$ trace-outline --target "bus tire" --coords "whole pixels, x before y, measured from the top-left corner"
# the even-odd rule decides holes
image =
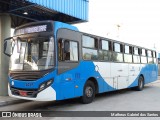
[[[143,76],[139,76],[138,82],[138,86],[136,88],[137,91],[142,91],[144,87],[144,80]]]
[[[91,81],[87,81],[83,89],[83,96],[81,98],[81,102],[85,104],[91,103],[94,99],[95,97],[95,86],[93,82]]]

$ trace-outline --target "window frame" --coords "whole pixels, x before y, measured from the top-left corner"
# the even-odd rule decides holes
[[[81,40],[82,44],[82,48],[88,48],[92,49],[97,48],[98,50],[98,39],[90,36],[88,35],[82,35],[81,39],[82,37],[82,42]],[[94,39],[94,47],[91,47],[83,46],[83,39],[84,41],[83,36],[89,37]],[[96,43],[97,43],[97,44],[96,45]]]
[[[124,51],[123,55],[124,53],[124,57],[123,60],[124,58],[124,63],[133,63],[133,46],[132,45],[124,44],[123,50],[124,48],[123,52]],[[125,59],[125,55],[131,55],[132,59],[132,61],[130,62],[126,62]],[[127,45],[129,49],[127,50],[129,50],[128,53],[125,52],[126,48],[125,50],[126,47]],[[131,50],[130,52],[130,48],[131,46]]]
[[[59,44],[57,48],[58,50],[57,49],[58,62],[62,62],[71,63],[79,63],[80,59],[80,55],[79,48],[80,48],[79,44],[80,46],[79,41],[67,39],[65,38],[58,38],[58,44],[60,40],[61,42],[62,40],[62,49],[61,47],[62,51],[62,60],[59,59],[59,51],[60,53],[59,48]],[[74,42],[78,43],[77,44],[77,47],[78,59],[77,61],[67,60],[64,59],[64,43],[65,41]]]
[[[112,62],[112,41],[108,39],[101,38],[99,39],[99,43],[98,56],[98,60],[101,62]],[[109,55],[109,60],[101,59],[100,58],[100,52],[109,52],[110,56]],[[102,41],[107,41],[108,43],[108,50],[104,49],[102,49]],[[104,56],[103,55],[103,57],[104,57]]]
[[[132,55],[133,59],[133,64],[141,64],[141,50],[143,49],[137,46],[132,46],[133,51]],[[139,62],[135,62],[134,59],[135,56],[139,57]],[[137,52],[139,53],[135,53],[135,47],[138,51]]]
[[[141,48],[140,54],[141,52],[140,56],[141,64],[148,64],[148,58],[147,53],[147,49],[143,48]],[[144,62],[146,63],[142,62],[142,56],[144,58],[145,57],[146,58],[146,62]],[[145,55],[142,54],[142,51],[145,50]]]
[[[87,61],[99,61],[99,41],[98,37],[86,34],[82,34],[81,39],[81,44],[82,42],[81,49],[82,55],[81,53],[82,57],[82,60]],[[97,52],[97,59],[96,60],[90,59],[91,60],[87,59],[84,59],[83,54],[84,54],[83,49],[84,48],[85,49],[96,50]],[[93,49],[93,47],[89,47],[83,46],[83,36],[86,36],[94,39],[95,45]]]
[[[117,41],[113,41],[112,44],[112,50],[111,61],[115,63],[125,63],[124,60],[124,43],[119,42]],[[121,54],[122,54],[122,61],[117,61],[113,60],[113,54],[116,54],[114,53]],[[115,43],[120,45],[120,52],[116,52],[115,49],[114,45]],[[122,45],[122,49],[121,47]]]

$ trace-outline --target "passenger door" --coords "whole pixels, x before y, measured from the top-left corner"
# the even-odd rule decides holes
[[[74,31],[69,30],[65,29],[60,29],[58,32],[57,36],[58,40],[58,48],[57,52],[58,60],[58,66],[57,72],[59,81],[61,85],[61,94],[64,99],[69,98],[75,97],[75,81],[77,78],[77,76],[80,77],[80,74],[77,68],[79,64],[79,41],[77,35],[78,34]]]

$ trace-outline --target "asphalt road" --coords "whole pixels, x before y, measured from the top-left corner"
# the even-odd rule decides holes
[[[44,111],[48,110],[53,112],[58,111],[160,111],[160,80],[156,81],[156,82],[145,85],[145,87],[143,91],[136,91],[129,89],[100,94],[96,96],[95,101],[90,104],[81,104],[78,99],[73,99],[55,102],[32,102],[34,101],[29,102],[12,105],[1,107],[0,106],[0,111],[12,111],[16,110],[20,111],[25,110]],[[52,117],[48,118],[37,118],[37,120],[45,119],[48,120],[54,120],[69,119],[67,120],[74,119],[82,119],[82,117],[80,118],[63,118],[58,117],[50,118]],[[122,118],[124,117],[117,118],[113,118],[115,117],[110,118],[106,117],[108,118],[97,118],[100,119],[107,119],[114,120],[116,119],[121,120],[126,119],[126,120],[130,119],[134,120],[135,118]],[[142,117],[140,118],[136,118],[137,120],[141,120],[144,119],[151,120],[160,119],[160,118],[150,118]],[[86,118],[89,119],[98,119],[95,117],[93,118]],[[16,120],[17,118],[11,119]],[[18,118],[20,119],[22,119],[23,118]],[[26,117],[24,120],[27,119]]]

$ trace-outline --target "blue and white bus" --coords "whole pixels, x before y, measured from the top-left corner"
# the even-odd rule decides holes
[[[128,88],[135,88],[140,91],[143,89],[144,85],[153,81],[157,80],[158,72],[157,62],[156,55],[156,51],[130,44],[125,43],[118,41],[90,34],[81,32],[75,27],[71,25],[60,22],[54,21],[42,21],[40,22],[35,22],[24,25],[17,28],[15,30],[14,36],[10,38],[5,39],[4,48],[4,53],[10,57],[9,78],[8,90],[9,96],[17,98],[30,100],[41,101],[47,101],[62,100],[72,98],[80,97],[83,103],[91,103],[94,99],[96,94],[105,92],[118,90]]]

